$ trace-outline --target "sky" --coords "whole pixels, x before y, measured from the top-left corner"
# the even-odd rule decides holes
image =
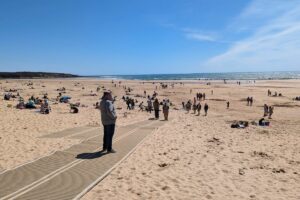
[[[152,0],[6,0],[0,0],[0,71],[38,71],[71,73],[82,75],[154,74],[167,73],[236,72],[269,71],[300,71],[300,0]]]

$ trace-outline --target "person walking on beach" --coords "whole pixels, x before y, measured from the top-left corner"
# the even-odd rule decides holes
[[[206,102],[204,106],[205,116],[207,116],[207,114],[209,107],[207,103]]]
[[[269,106],[269,117],[267,118],[272,119],[272,116],[274,108],[275,107]]]
[[[228,110],[230,106],[230,102],[228,101],[227,101],[227,108]]]
[[[152,102],[150,96],[148,98],[147,104],[148,110],[147,111],[151,113],[152,109]]]
[[[187,111],[188,114],[191,109],[191,105],[192,106],[191,100],[189,100],[186,104],[185,106]]]
[[[201,107],[200,101],[197,105],[197,109],[198,115],[197,113],[198,117],[200,115]]]
[[[253,97],[250,97],[249,100],[250,106],[252,106],[253,102]]]
[[[101,119],[104,129],[103,143],[103,147],[102,151],[107,151],[107,153],[115,153],[116,151],[112,149],[112,142],[115,130],[115,125],[117,117],[113,103],[113,99],[112,94],[110,91],[105,91],[103,95],[100,103]]]
[[[155,114],[155,119],[159,119],[159,107],[160,105],[158,100],[157,97],[153,103],[154,110]]]
[[[268,115],[269,111],[269,108],[267,104],[264,104],[264,117]]]
[[[165,100],[167,101],[164,101],[163,105],[163,109],[164,117],[165,121],[168,121],[169,109],[169,100]]]
[[[196,114],[197,106],[197,104],[195,100],[192,107],[194,112],[193,114]]]

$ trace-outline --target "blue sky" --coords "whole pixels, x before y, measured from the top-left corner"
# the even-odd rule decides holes
[[[41,71],[64,72],[86,75],[99,74],[129,74],[227,72],[300,70],[300,0],[152,0],[51,0],[0,0],[0,71]]]

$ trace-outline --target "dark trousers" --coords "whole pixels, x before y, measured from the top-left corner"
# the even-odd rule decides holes
[[[110,124],[112,125],[104,125],[104,129],[103,146],[103,150],[108,150],[108,151],[112,150],[112,143],[113,137],[115,130],[115,124]]]
[[[155,118],[158,119],[159,117],[159,110],[155,110]]]

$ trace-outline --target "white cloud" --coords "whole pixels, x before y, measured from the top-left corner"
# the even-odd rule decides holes
[[[186,38],[200,41],[210,41],[212,42],[216,40],[213,36],[209,35],[205,35],[200,33],[187,33],[185,34]]]
[[[209,59],[209,60],[203,64],[213,70],[220,71],[252,71],[275,70],[284,70],[286,66],[290,70],[300,70],[300,0],[289,0],[291,1],[279,0],[270,1],[262,0],[255,0],[245,9],[234,23],[235,25],[248,23],[247,29],[251,29],[252,35],[235,43],[225,52]],[[261,19],[259,23],[256,23],[257,18]],[[238,30],[241,27],[237,27]]]

